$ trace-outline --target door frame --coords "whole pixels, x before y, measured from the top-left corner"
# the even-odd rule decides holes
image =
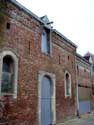
[[[52,84],[53,94],[52,92],[51,102],[52,116],[52,124],[56,124],[56,78],[54,74],[52,73],[51,73],[44,71],[39,71],[38,78],[38,125],[41,125],[41,84],[44,76],[47,76],[51,78]]]

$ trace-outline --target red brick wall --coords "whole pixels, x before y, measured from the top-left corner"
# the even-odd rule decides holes
[[[69,47],[68,45],[63,42],[62,38],[61,38],[55,34],[53,34],[53,61],[55,62],[56,72],[55,70],[56,74],[56,78],[57,82],[56,87],[57,91],[55,92],[57,93],[56,96],[56,100],[57,104],[56,102],[57,116],[57,121],[59,121],[63,120],[62,118],[67,116],[70,115],[70,116],[74,114],[75,110],[75,58],[74,54],[75,52],[74,48]],[[68,70],[72,76],[72,98],[65,98],[65,96],[64,91],[65,93],[64,84],[64,74],[65,70]]]
[[[76,65],[78,65],[77,71],[77,75],[78,83],[79,85],[87,87],[85,86],[90,87],[91,87],[91,81],[90,77],[91,79],[90,74],[90,64],[89,64],[84,61],[81,61],[83,60],[78,57],[76,57],[76,62],[77,60]]]
[[[91,112],[94,111],[94,95],[92,95],[92,83],[90,73],[90,64],[88,64],[84,61],[81,61],[83,60],[77,57],[76,58],[77,63],[76,64],[78,65],[77,76],[78,83],[79,87],[79,93],[78,91],[79,95],[79,100],[88,100],[89,98],[90,102],[90,106]]]
[[[41,41],[41,31],[42,27],[40,23],[32,17],[28,15],[21,10],[9,3],[8,4],[6,11],[8,13],[4,16],[6,16],[8,20],[7,20],[2,24],[4,28],[3,32],[4,36],[3,40],[0,44],[0,49],[7,48],[11,48],[12,50],[17,52],[19,56],[19,61],[18,82],[18,88],[17,99],[12,99],[11,97],[7,111],[7,116],[10,123],[10,124],[21,125],[21,124],[26,125],[37,125],[38,115],[38,72],[41,70],[51,73],[55,74],[56,76],[56,119],[57,123],[62,122],[66,116],[71,116],[75,114],[75,84],[76,80],[75,71],[75,52],[76,52],[75,48],[66,42],[64,42],[62,38],[58,35],[55,33],[52,34],[52,56],[46,55],[42,53],[41,52],[41,47],[40,49]],[[65,98],[64,91],[64,73],[66,69],[70,72],[72,79],[72,97],[70,98]],[[6,21],[10,22],[10,29],[6,29]]]

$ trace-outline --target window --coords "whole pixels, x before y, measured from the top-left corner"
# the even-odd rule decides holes
[[[1,78],[0,84],[1,88],[0,86],[0,94],[5,95],[13,95],[16,99],[17,93],[17,81],[18,67],[18,59],[16,55],[10,51],[5,50],[5,52],[4,50],[1,54],[1,59],[0,66],[1,64],[1,68],[0,72],[1,74],[0,78],[1,76],[0,80]]]
[[[61,64],[61,55],[59,55],[59,64]]]
[[[2,73],[2,77],[1,88],[1,92],[4,93],[13,93],[13,83],[14,69],[14,62],[12,58],[10,57],[12,56],[6,56],[3,58],[3,62]]]
[[[68,61],[70,59],[69,55],[68,57]]]
[[[49,42],[50,38],[50,35],[49,34],[51,33],[46,30],[43,30],[41,38],[41,51],[44,53],[49,54],[50,52],[50,40]]]
[[[94,72],[94,64],[92,67],[92,71]]]
[[[71,96],[71,76],[67,71],[65,74],[65,96]]]
[[[74,67],[74,63],[72,61],[72,70]]]
[[[86,69],[84,69],[84,72],[86,72]]]
[[[6,26],[7,29],[10,29],[10,23],[7,23]]]
[[[79,66],[77,64],[77,75],[79,75]]]

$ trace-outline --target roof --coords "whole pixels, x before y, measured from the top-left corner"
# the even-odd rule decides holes
[[[15,6],[19,8],[31,16],[33,16],[38,22],[39,20],[39,22],[44,24],[44,23],[38,16],[33,13],[28,9],[21,4],[15,0],[7,0],[10,2],[15,5]]]
[[[86,63],[88,63],[90,65],[92,64],[86,59],[80,55],[81,54],[76,53],[76,57],[80,58],[80,59]]]
[[[94,54],[93,54],[89,52],[85,54],[84,57],[85,58],[90,61],[91,61],[92,64],[94,64]]]
[[[67,42],[71,45],[77,48],[77,45],[75,44],[65,36],[55,29],[53,31],[60,36]]]
[[[84,56],[85,59],[89,61],[90,56]]]
[[[43,20],[41,19],[43,18],[40,18],[29,10],[21,4],[15,0],[7,0],[16,6],[17,7],[24,11],[26,13],[34,18],[41,23],[47,28],[51,30],[52,29],[52,31],[53,31],[60,36],[67,42],[74,47],[78,48],[77,47],[77,45],[75,44],[70,40],[58,31],[55,29],[53,29],[48,26],[50,25],[47,26]]]

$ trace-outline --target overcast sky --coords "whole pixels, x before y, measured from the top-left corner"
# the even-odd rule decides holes
[[[94,0],[16,0],[19,2],[29,9],[38,16],[40,17],[44,15],[47,15],[50,21],[54,21],[53,28],[56,29],[72,41],[78,46],[77,52],[82,55],[83,55],[88,51],[93,53],[94,55]]]

